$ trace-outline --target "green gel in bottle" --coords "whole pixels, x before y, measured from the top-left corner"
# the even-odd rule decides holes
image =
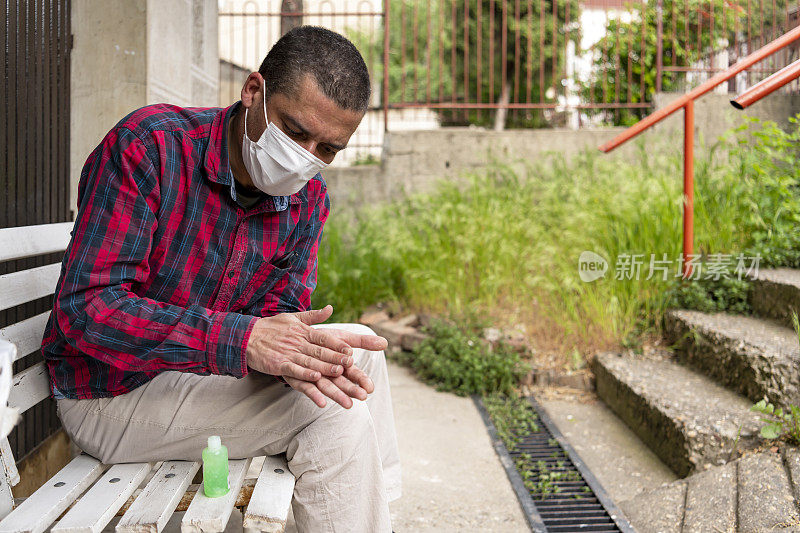
[[[208,447],[202,451],[203,471],[203,486],[205,495],[210,498],[219,497],[227,494],[229,490],[228,477],[229,473],[228,462],[228,451],[226,447],[221,444],[221,440],[219,436],[212,436],[208,438]]]

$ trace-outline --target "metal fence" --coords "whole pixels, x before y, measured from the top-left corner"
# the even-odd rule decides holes
[[[441,0],[435,3],[418,0],[391,0],[388,11],[388,70],[384,96],[388,109],[416,108],[436,110],[442,124],[518,127],[571,126],[630,123],[649,112],[654,92],[663,90],[686,91],[798,24],[797,0],[587,0]],[[798,54],[795,46],[748,71],[730,84],[730,91],[740,90],[789,63]]]
[[[287,28],[300,23],[326,26],[348,36],[362,51],[374,81],[374,102],[345,155],[344,164],[379,158],[385,130],[426,129],[448,126],[477,126],[503,128],[628,124],[649,113],[656,91],[686,91],[799,23],[799,0],[288,0],[230,1],[220,11],[221,105],[236,101],[244,76],[257,69],[266,52]],[[798,47],[791,47],[733,79],[724,90],[739,91],[791,62],[798,54]],[[784,90],[797,90],[796,83]]]
[[[656,48],[658,61],[657,65],[656,88],[685,91],[707,80],[711,75],[725,70],[739,59],[751,53],[800,24],[800,5],[796,1],[778,0],[741,0],[692,4],[687,1],[657,0],[657,35]],[[731,81],[723,90],[738,93],[790,63],[798,58],[798,45],[794,44],[763,61]],[[796,91],[798,87],[796,82],[786,87],[783,91]]]
[[[5,69],[0,84],[0,105],[3,112],[0,130],[0,227],[9,227],[69,221],[69,183],[70,65],[70,0],[0,0],[4,20],[0,27],[0,43],[3,47]],[[47,400],[28,410],[9,437],[15,457],[21,458],[60,427],[52,400]],[[52,309],[52,297],[39,300],[0,312],[0,328]],[[0,275],[60,261],[63,254],[50,254],[46,256],[0,263]],[[15,363],[15,372],[41,361],[41,356],[35,354]]]

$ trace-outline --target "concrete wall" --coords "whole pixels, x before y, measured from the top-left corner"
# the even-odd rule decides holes
[[[385,139],[382,164],[378,165],[328,168],[323,174],[328,185],[335,210],[350,210],[366,205],[388,201],[409,193],[427,191],[440,179],[455,179],[467,172],[481,169],[494,160],[509,163],[535,160],[553,152],[559,152],[569,157],[585,149],[595,149],[618,133],[622,128],[573,130],[557,129],[492,131],[474,128],[444,128],[440,130],[427,131],[390,132]],[[627,154],[634,147],[626,147],[620,150],[619,155]]]
[[[774,121],[784,128],[790,128],[789,118],[800,112],[800,94],[773,94],[744,110],[737,110],[730,104],[731,94],[706,94],[695,103],[696,136],[708,143],[714,142],[717,138],[730,129],[741,125],[746,122],[748,118],[755,118]],[[661,131],[683,132],[683,111],[676,113],[662,123]],[[682,95],[673,93],[662,93],[655,96],[655,101],[657,109],[663,107]]]
[[[326,169],[325,174],[335,209],[348,210],[364,205],[392,200],[406,193],[429,190],[438,179],[455,179],[465,172],[479,169],[495,159],[508,163],[521,160],[534,161],[552,152],[560,152],[568,157],[586,149],[593,150],[619,133],[623,128],[588,129],[578,130],[557,129],[492,131],[475,128],[445,128],[432,131],[408,131],[390,132],[385,139],[381,165]],[[747,117],[774,120],[784,127],[789,127],[788,118],[800,112],[800,95],[772,95],[744,112],[735,110],[730,104],[728,95],[710,94],[697,102],[695,109],[697,143],[703,140],[709,144],[726,131],[743,123]],[[644,142],[671,136],[677,149],[682,145],[683,113],[678,112],[652,130],[643,134]],[[606,157],[627,158],[636,150],[636,143],[630,141]],[[658,96],[657,105],[662,106],[678,96],[664,93]]]
[[[213,0],[77,0],[72,3],[72,32],[75,40],[71,58],[71,128],[70,171],[71,179],[70,207],[75,210],[78,179],[86,158],[112,126],[132,110],[151,103],[166,102],[184,106],[216,106],[218,101],[217,2]]]

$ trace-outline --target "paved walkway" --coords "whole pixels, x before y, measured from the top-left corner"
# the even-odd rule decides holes
[[[529,531],[522,511],[492,445],[482,420],[471,399],[437,391],[417,380],[409,370],[391,363],[389,369],[401,457],[403,462],[403,497],[392,504],[393,529],[398,533],[433,531],[492,531],[508,533]]]

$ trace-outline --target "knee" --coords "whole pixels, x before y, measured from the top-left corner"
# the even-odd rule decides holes
[[[387,365],[384,351],[369,351],[362,349],[353,349],[353,355],[355,366],[361,369],[374,379],[377,374],[385,372],[385,369]]]
[[[331,406],[326,416],[319,420],[325,427],[320,429],[328,436],[328,440],[338,448],[352,449],[370,438],[374,432],[373,421],[366,403],[362,401],[354,400],[352,407],[346,409],[338,405]]]
[[[365,401],[353,400],[353,405],[348,409],[340,408],[343,421],[343,425],[346,429],[346,431],[354,435],[362,435],[366,432],[371,431],[372,425],[372,420],[370,412]]]

